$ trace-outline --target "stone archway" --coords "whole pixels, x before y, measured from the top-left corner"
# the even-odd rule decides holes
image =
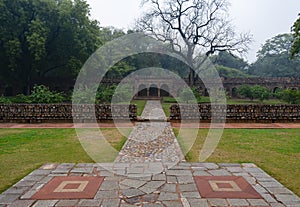
[[[207,89],[205,87],[204,92],[204,96],[207,96],[205,97],[209,96],[209,93]]]
[[[152,84],[149,89],[149,96],[152,97],[158,97],[159,96],[158,89],[157,85],[153,84]]]
[[[238,94],[237,93],[237,88],[233,87],[235,88],[232,88],[231,93],[231,97],[236,98]]]
[[[147,97],[148,96],[147,89],[146,85],[142,84],[139,86],[138,92],[138,96],[141,97]]]
[[[160,89],[160,96],[163,97],[169,97],[170,96],[169,92],[169,88],[168,85],[164,84],[163,84]]]
[[[273,93],[275,94],[281,89],[279,87],[275,87],[273,90]]]

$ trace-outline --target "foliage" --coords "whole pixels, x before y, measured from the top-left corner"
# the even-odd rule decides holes
[[[38,85],[40,86],[34,86],[30,96],[28,96],[27,101],[27,102],[32,103],[59,103],[63,102],[64,98],[64,96],[60,93],[53,91],[52,91],[47,87],[43,85]]]
[[[291,57],[295,57],[297,55],[295,54],[300,54],[300,13],[298,18],[294,24],[292,28],[294,40],[291,48]]]
[[[9,99],[3,96],[0,96],[0,103],[3,104],[8,104],[12,103]]]
[[[254,99],[251,89],[252,88],[248,85],[243,85],[239,87],[236,92],[241,96],[245,98],[250,98],[248,99],[253,100],[253,97]]]
[[[262,102],[267,99],[269,99],[271,95],[271,91],[267,88],[262,86],[256,85],[251,88],[251,89],[253,96],[256,99],[258,99]]]
[[[121,37],[126,34],[123,31],[123,30],[112,27],[102,27],[100,31],[100,38],[102,42],[108,42],[120,37]]]
[[[75,94],[74,92],[72,97],[73,98],[73,102],[79,104],[94,104],[107,103],[111,103],[111,100],[114,94],[116,87],[115,85],[108,86],[101,84],[98,86],[96,90],[95,87],[82,86],[77,89]]]
[[[179,94],[179,95],[182,100],[183,101],[187,103],[193,99],[193,95],[190,90],[191,89],[185,88],[181,90]]]
[[[241,96],[245,98],[249,98],[252,102],[253,99],[259,99],[261,102],[266,99],[269,99],[271,95],[271,93],[269,89],[265,87],[257,85],[250,87],[252,86],[247,85],[243,85],[237,89],[237,93]]]
[[[197,103],[200,103],[202,98],[201,94],[197,91],[196,87],[192,87],[191,89],[197,101]]]
[[[80,86],[77,90],[76,88],[76,92],[73,92],[72,97],[72,102],[76,104],[98,104],[99,102],[99,98],[96,93],[96,97],[95,98],[95,93],[96,89],[91,87],[84,86]]]
[[[276,92],[276,97],[290,104],[295,104],[300,103],[300,91],[298,90],[291,89],[288,89],[284,90],[280,90]]]
[[[228,68],[232,68],[237,69],[242,71],[246,70],[247,67],[249,67],[248,63],[244,61],[244,59],[238,57],[226,51],[221,51],[223,52],[219,52],[218,55],[213,56],[211,59],[213,63],[218,65],[227,67]]]
[[[259,76],[264,77],[300,77],[300,57],[295,57],[294,59],[290,59],[290,53],[291,45],[294,37],[290,34],[280,34],[266,41],[266,42],[258,52],[257,55],[258,59],[249,69],[250,74]]]
[[[125,61],[120,61],[108,70],[105,76],[105,77],[110,78],[121,78],[125,77],[131,73],[132,72],[136,70],[136,67],[130,65]]]
[[[216,68],[220,76],[220,77],[229,78],[244,78],[251,77],[251,75],[249,75],[240,70],[232,68],[224,67],[226,66],[217,65]]]
[[[116,94],[115,93],[117,86],[113,84],[112,85],[108,85],[100,84],[96,89],[93,87],[83,86],[79,87],[73,95],[72,98],[73,98],[73,102],[79,104],[91,104],[110,103],[112,102],[112,98],[115,94],[116,98],[115,101],[120,102],[125,101],[123,100],[127,100],[131,97],[128,97],[129,93],[129,87],[128,85],[124,85],[120,87]]]
[[[114,96],[114,100],[117,104],[118,103],[130,102],[133,94],[132,93],[131,86],[127,84],[121,84],[123,85],[119,85],[115,91],[113,95]]]
[[[15,97],[11,98],[12,102],[15,103],[30,103],[30,96],[27,96],[23,94],[19,94]]]
[[[115,85],[105,86],[107,85],[100,85],[98,88],[97,93],[97,97],[101,103],[111,103],[112,98],[115,92],[115,90],[117,86]]]
[[[1,24],[0,37],[0,53],[1,65],[0,76],[5,78],[8,85],[12,83],[18,83],[20,88],[27,87],[27,93],[29,94],[33,80],[40,77],[57,76],[63,76],[72,77],[77,74],[82,65],[87,59],[101,43],[99,37],[100,30],[97,21],[90,20],[89,15],[89,7],[85,0],[61,0],[57,1],[53,0],[19,0],[17,1],[5,0],[0,1],[0,20]]]
[[[180,100],[184,101],[186,103],[192,103],[192,101],[194,101],[196,97],[195,96],[191,88],[184,88],[180,91],[179,96]]]

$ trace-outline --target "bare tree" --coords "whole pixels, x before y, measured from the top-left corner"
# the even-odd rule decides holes
[[[143,31],[161,41],[170,45],[174,52],[180,55],[186,61],[195,68],[199,67],[195,64],[195,60],[201,55],[208,57],[218,51],[228,51],[234,53],[245,53],[248,49],[248,45],[252,40],[252,36],[249,34],[236,34],[229,18],[228,13],[228,9],[229,5],[228,0],[143,0],[143,6],[149,6],[149,10],[137,21],[137,29]],[[194,85],[194,79],[195,73],[191,67],[190,72],[190,85]]]

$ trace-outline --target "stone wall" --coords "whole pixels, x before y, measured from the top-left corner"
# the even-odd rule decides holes
[[[216,115],[221,122],[221,114],[226,111],[226,122],[264,122],[268,123],[281,122],[300,122],[300,105],[253,105],[226,105],[228,106],[220,105],[216,105],[212,106],[208,104],[190,105],[183,104],[179,106],[178,104],[170,106],[170,120],[193,120],[210,121],[211,119],[211,115],[212,107],[215,108]],[[199,117],[199,113],[200,111],[200,119]]]
[[[72,109],[72,104],[0,104],[0,122],[32,123],[47,122],[73,122]],[[111,107],[111,105],[87,105],[75,105],[73,108],[74,112],[74,119],[80,122],[90,122],[93,118],[89,112],[94,110],[97,121],[107,121],[115,119],[123,120],[124,119],[137,120],[137,109],[136,105],[118,105]],[[112,109],[114,112],[114,117],[112,117]]]

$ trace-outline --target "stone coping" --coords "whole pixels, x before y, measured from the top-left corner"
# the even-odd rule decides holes
[[[12,129],[21,128],[77,128],[75,127],[82,128],[116,128],[118,126],[120,128],[131,128],[135,126],[137,122],[117,122],[117,126],[113,122],[105,122],[107,123],[89,124],[90,123],[77,124],[76,126],[72,123],[49,123],[31,124],[27,124],[5,123],[0,123],[0,128],[14,128]],[[300,123],[227,123],[223,126],[222,124],[214,124],[213,126],[217,128],[234,129],[267,129],[265,128],[272,129],[300,129]],[[208,123],[188,122],[181,121],[183,122],[171,122],[171,126],[174,128],[198,128],[196,127],[203,128],[210,128],[212,124]]]

